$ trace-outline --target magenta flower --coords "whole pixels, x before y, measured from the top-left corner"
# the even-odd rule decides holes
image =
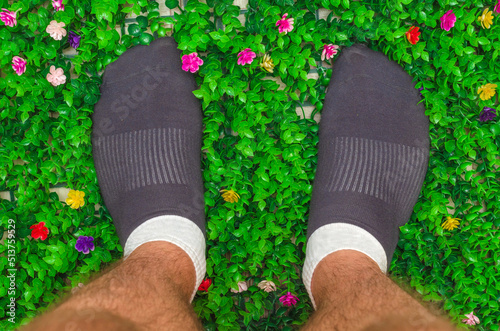
[[[199,66],[204,64],[203,63],[203,59],[199,58],[196,52],[190,54],[182,56],[182,69],[185,71],[189,71],[192,73],[194,73],[199,70]]]
[[[252,52],[250,48],[247,48],[242,51],[238,53],[238,59],[237,64],[240,65],[251,64],[256,56],[256,53]]]
[[[337,45],[330,44],[326,45],[326,43],[323,47],[323,51],[321,56],[321,60],[324,61],[325,59],[329,60],[328,59],[334,58],[332,57],[338,53],[339,46]]]
[[[50,73],[47,74],[46,79],[54,86],[58,86],[58,85],[66,83],[66,77],[62,68],[57,68],[57,70],[53,64],[50,68]]]
[[[500,0],[498,0],[497,4],[495,5],[494,10],[495,12],[500,13]]]
[[[464,315],[468,317],[468,319],[463,319],[462,322],[468,325],[475,325],[480,323],[480,321],[477,316],[474,315],[472,311],[470,314],[468,314]]]
[[[452,12],[454,11],[450,10],[444,14],[440,19],[441,23],[441,28],[444,30],[448,31],[455,25],[456,19],[456,15]]]
[[[79,236],[75,245],[76,250],[85,254],[87,254],[91,251],[94,251],[95,247],[93,242],[94,238],[91,236]]]
[[[12,66],[14,70],[19,76],[23,74],[26,70],[26,60],[18,56],[14,56],[12,62]]]
[[[280,297],[279,300],[284,306],[289,306],[287,307],[293,306],[299,301],[298,297],[292,294],[290,293],[292,292],[287,292],[287,294]]]
[[[61,10],[64,11],[64,6],[62,2],[62,0],[52,0],[52,4],[53,8],[57,11]]]
[[[1,21],[5,23],[6,26],[15,27],[13,26],[17,25],[17,17],[16,19],[17,12],[10,11],[6,9],[2,8],[3,11],[0,13],[0,17]]]
[[[292,31],[293,29],[294,19],[292,18],[287,19],[288,13],[287,13],[283,15],[281,19],[276,22],[276,26],[278,26],[279,32],[280,33],[285,32],[285,34]]]
[[[497,116],[496,111],[495,109],[488,107],[484,107],[481,113],[480,112],[479,118],[478,120],[483,122],[487,121],[492,120]]]

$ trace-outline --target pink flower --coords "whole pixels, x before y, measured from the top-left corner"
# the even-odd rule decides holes
[[[246,282],[244,281],[240,281],[242,282],[238,282],[238,290],[231,289],[231,292],[236,293],[240,293],[244,291],[246,291],[248,290],[248,286]]]
[[[57,21],[53,20],[52,20],[46,29],[46,32],[49,33],[52,38],[56,40],[61,40],[67,33],[65,29],[64,30],[65,23],[63,22],[58,23]]]
[[[241,65],[250,64],[252,63],[254,58],[256,57],[256,53],[252,52],[250,48],[247,48],[242,51],[238,53],[238,59],[237,64]]]
[[[16,12],[10,11],[6,9],[2,8],[3,11],[0,13],[0,17],[1,21],[5,23],[6,26],[15,27],[13,26],[17,25],[17,18],[16,20],[17,10]]]
[[[324,46],[321,58],[322,61],[324,61],[326,57],[327,60],[333,58],[333,56],[337,54],[338,52],[339,46],[331,44],[324,45]]]
[[[276,286],[273,281],[262,280],[258,285],[258,287],[268,293],[274,291],[276,291]]]
[[[62,68],[57,68],[56,70],[55,66],[51,66],[50,69],[50,73],[47,74],[46,79],[54,86],[58,86],[58,85],[66,83],[66,77]]]
[[[52,5],[56,11],[62,10],[63,12],[64,10],[64,6],[62,2],[62,0],[52,0]]]
[[[500,0],[498,0],[497,4],[495,5],[494,10],[495,12],[500,13]]]
[[[276,22],[276,26],[280,27],[279,28],[279,33],[285,32],[285,34],[292,31],[293,29],[294,19],[292,18],[286,19],[286,18],[288,15],[288,13],[287,13],[283,15],[281,19]]]
[[[182,69],[185,71],[189,71],[192,73],[194,73],[199,70],[199,66],[204,64],[203,63],[203,59],[199,58],[196,52],[190,54],[182,56]]]
[[[440,18],[441,22],[441,28],[444,30],[448,31],[455,25],[456,19],[456,15],[454,14],[452,10],[450,10],[447,12]]]
[[[284,306],[293,306],[299,301],[298,297],[292,294],[290,293],[292,292],[287,292],[287,294],[280,297],[279,300]]]
[[[27,62],[22,58],[18,56],[14,56],[12,62],[12,66],[14,70],[19,76],[23,74],[26,70],[26,64]]]
[[[477,316],[474,315],[472,311],[470,314],[468,314],[464,315],[468,317],[468,319],[463,319],[462,322],[468,325],[475,325],[480,323],[480,321]]]

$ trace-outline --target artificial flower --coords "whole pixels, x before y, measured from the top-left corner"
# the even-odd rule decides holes
[[[497,4],[495,5],[494,10],[495,12],[500,13],[500,0],[498,0]]]
[[[273,281],[262,280],[258,285],[258,287],[268,293],[274,291],[276,291],[276,286]]]
[[[62,0],[52,0],[52,4],[53,8],[57,11],[61,10],[64,11],[64,6],[62,2]]]
[[[477,93],[481,95],[480,96],[481,100],[488,100],[495,95],[495,90],[497,86],[496,84],[486,83],[488,84],[483,85],[479,87]]]
[[[32,229],[31,236],[34,239],[40,238],[42,241],[46,239],[49,232],[49,230],[46,226],[45,228],[45,222],[40,222],[36,224],[34,224],[28,229]]]
[[[83,206],[85,202],[84,203],[84,199],[85,193],[81,191],[75,190],[70,190],[68,194],[68,198],[64,201],[73,209],[77,209]]]
[[[203,59],[199,58],[197,53],[195,52],[190,54],[184,55],[182,57],[182,69],[187,72],[188,70],[192,73],[194,73],[199,70],[199,66],[203,65]]]
[[[484,107],[481,113],[480,112],[479,118],[478,120],[483,122],[488,121],[493,119],[497,116],[496,111],[497,110],[489,107]]]
[[[289,306],[287,307],[293,306],[299,301],[298,297],[292,294],[290,293],[292,292],[287,292],[287,294],[280,297],[279,300],[284,306]]]
[[[240,65],[251,64],[256,56],[256,53],[252,52],[250,48],[247,48],[242,51],[238,53],[238,57],[237,64]]]
[[[76,49],[79,47],[80,43],[80,41],[82,37],[75,33],[76,32],[70,31],[68,37],[69,45],[75,49]]]
[[[412,27],[408,28],[410,29],[406,32],[406,36],[409,42],[414,45],[419,41],[419,34],[420,36],[421,32],[419,32],[419,27],[412,26]]]
[[[73,287],[71,290],[71,294],[74,294],[80,290],[84,286],[83,283],[78,283],[78,286]]]
[[[339,46],[338,45],[328,44],[323,46],[323,52],[322,50],[321,60],[323,61],[326,59],[331,59],[335,55],[338,53]]]
[[[208,292],[208,288],[211,286],[212,282],[212,280],[210,279],[206,279],[202,281],[198,289],[199,291],[203,291]]]
[[[18,56],[14,56],[12,62],[12,66],[14,70],[19,76],[23,74],[26,70],[26,64],[27,62],[22,58]]]
[[[261,68],[266,71],[270,73],[273,73],[274,69],[275,66],[271,57],[267,54],[266,53],[263,57],[262,61],[260,64]]]
[[[456,20],[456,16],[453,12],[453,10],[450,10],[444,14],[440,19],[441,23],[441,28],[444,30],[449,31],[455,24]]]
[[[473,312],[472,312],[469,314],[464,315],[469,318],[467,319],[463,319],[462,322],[468,325],[475,325],[480,323],[480,321],[478,317],[473,314]]]
[[[80,290],[80,289],[84,287],[84,284],[83,283],[79,283],[78,286],[75,287],[71,289],[71,293],[73,294]]]
[[[285,32],[283,33],[287,34],[289,31],[290,33],[293,29],[294,19],[292,18],[288,18],[287,20],[288,13],[287,13],[283,15],[281,19],[276,22],[276,26],[278,26],[279,33]]]
[[[484,28],[489,29],[493,21],[493,16],[491,10],[490,12],[488,8],[485,8],[485,9],[480,17],[478,17],[478,19],[481,23],[481,26]]]
[[[448,216],[441,226],[444,230],[452,230],[458,227],[460,219],[456,218],[451,218],[453,217]]]
[[[0,14],[0,18],[2,22],[4,22],[6,26],[13,27],[16,25],[17,25],[17,17],[16,19],[17,12],[10,11],[4,8],[2,8],[2,12]]]
[[[219,191],[223,193],[222,195],[223,199],[227,202],[231,202],[232,203],[237,202],[240,197],[239,194],[232,190],[228,190],[223,189],[223,190]]]
[[[61,40],[67,33],[65,29],[64,30],[65,23],[63,22],[57,22],[56,20],[52,20],[46,29],[46,32],[49,33],[52,38],[56,40]]]
[[[93,242],[94,238],[91,236],[79,236],[75,245],[75,249],[80,252],[84,252],[82,253],[87,254],[91,251],[94,251],[95,247]]]
[[[248,286],[246,282],[245,281],[241,281],[239,282],[238,283],[238,290],[231,289],[231,292],[236,293],[240,293],[248,290]]]

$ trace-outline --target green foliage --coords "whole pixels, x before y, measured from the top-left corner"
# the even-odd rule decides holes
[[[251,329],[291,329],[304,323],[312,310],[300,274],[304,258],[308,210],[317,160],[318,124],[310,118],[299,119],[294,109],[313,104],[320,113],[332,70],[320,58],[323,45],[331,43],[346,47],[358,42],[366,43],[398,62],[418,81],[431,123],[431,159],[423,190],[409,223],[401,228],[401,237],[390,270],[394,276],[406,280],[427,300],[435,300],[457,325],[471,311],[482,320],[478,330],[498,330],[500,290],[499,216],[500,200],[498,176],[500,132],[498,121],[478,122],[478,115],[484,106],[498,108],[497,96],[485,101],[478,98],[477,87],[487,83],[499,83],[500,24],[496,13],[491,29],[482,29],[477,18],[491,2],[443,0],[437,1],[251,0],[244,16],[230,0],[189,1],[175,17],[160,17],[158,2],[145,0],[67,1],[65,12],[42,7],[40,0],[18,1],[11,5],[5,0],[0,0],[1,7],[18,11],[18,26],[0,28],[1,69],[0,90],[0,190],[12,191],[16,201],[0,200],[1,230],[7,230],[9,218],[16,220],[16,325],[25,323],[70,289],[121,256],[122,250],[98,187],[90,144],[92,106],[99,100],[102,70],[127,49],[168,34],[173,23],[173,35],[184,53],[198,52],[205,62],[196,76],[200,88],[193,93],[201,100],[204,112],[203,161],[208,242],[207,275],[214,281],[208,293],[201,293],[193,303],[207,330]],[[63,50],[69,47],[66,38],[56,42],[44,30],[53,18],[83,36],[75,57],[64,57]],[[48,189],[55,186],[73,188],[86,192],[84,208],[72,210]],[[0,283],[0,329],[12,329],[6,315],[8,280]],[[73,248],[79,235],[95,236],[96,250],[85,256]],[[62,68],[68,78],[67,83],[54,88],[45,78],[51,65]],[[46,241],[28,239],[30,225],[44,220],[51,233]],[[275,23],[285,12],[295,19],[293,32],[279,35]],[[458,19],[451,31],[440,30],[439,18],[452,8]],[[249,47],[259,56],[248,66],[236,65],[238,52]],[[11,68],[12,57],[18,55],[28,60],[27,72],[19,77]],[[300,302],[293,308],[282,307],[277,298],[288,291],[298,295]],[[232,187],[242,198],[235,204],[223,202],[219,190]],[[411,25],[420,26],[420,42],[411,46],[404,35]],[[458,229],[443,232],[441,224],[449,214],[462,220]],[[276,66],[272,75],[258,66],[262,54],[269,53]],[[277,292],[265,293],[256,286],[261,280],[273,280],[279,287]],[[7,242],[0,245],[2,276],[8,272]],[[229,292],[240,281],[250,281],[249,291],[238,294]],[[324,19],[319,19],[318,9],[333,11]],[[177,0],[166,0],[168,9],[180,6]],[[125,14],[139,16],[126,27]],[[307,77],[316,70],[319,80]]]

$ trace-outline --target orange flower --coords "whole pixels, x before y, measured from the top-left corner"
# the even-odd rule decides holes
[[[412,26],[406,33],[406,36],[409,42],[414,45],[419,41],[419,34],[420,36],[421,32],[419,32],[419,27]]]

